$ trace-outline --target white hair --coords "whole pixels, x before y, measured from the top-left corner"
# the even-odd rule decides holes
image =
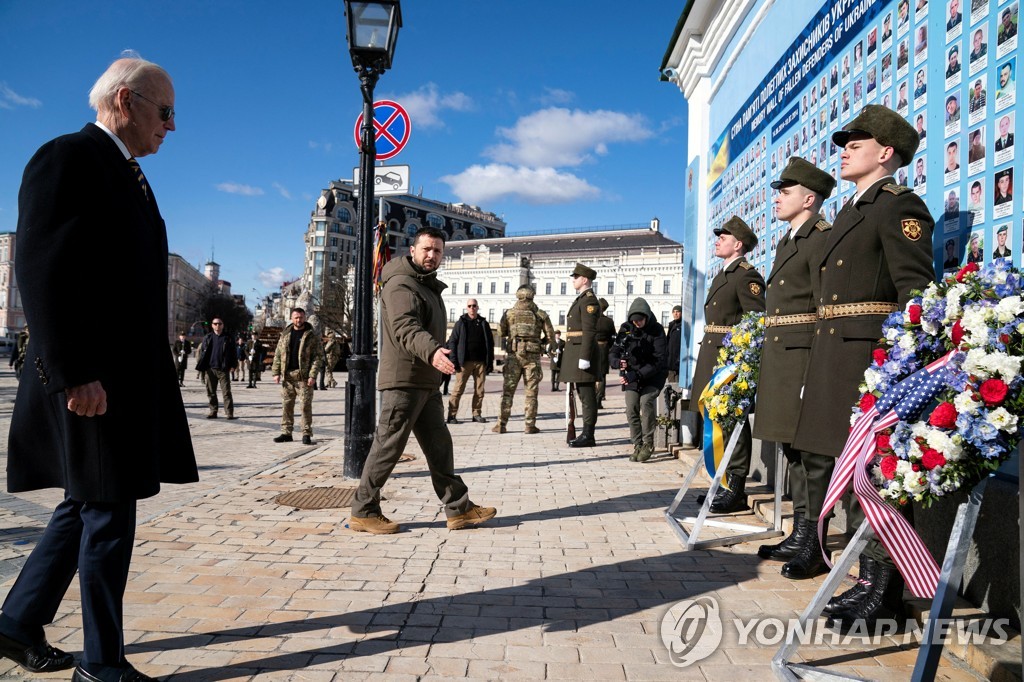
[[[134,50],[125,50],[120,58],[114,61],[95,83],[89,93],[89,106],[97,111],[112,111],[115,107],[115,99],[118,91],[123,87],[127,87],[132,90],[138,89],[151,82],[154,77],[162,77],[170,81],[170,77],[164,69],[156,64],[145,60]]]

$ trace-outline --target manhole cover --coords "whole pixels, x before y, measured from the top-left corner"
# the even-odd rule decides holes
[[[321,509],[351,507],[356,488],[315,487],[307,489],[286,492],[279,495],[274,500],[277,504],[302,509]]]

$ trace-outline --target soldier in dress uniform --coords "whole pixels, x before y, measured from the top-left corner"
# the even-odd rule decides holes
[[[561,338],[561,332],[556,330],[550,345],[549,352],[551,359],[551,371],[552,391],[556,392],[559,391],[560,368],[565,346],[565,342]]]
[[[612,318],[605,314],[610,303],[604,298],[600,298],[599,303],[601,312],[595,335],[598,347],[598,356],[601,366],[598,370],[598,379],[595,386],[598,410],[602,408],[606,393],[606,382],[609,369],[609,361],[610,345],[616,334],[616,326]]]
[[[562,381],[575,384],[582,406],[583,427],[580,434],[569,443],[570,447],[594,447],[596,443],[594,436],[597,418],[597,404],[595,384],[599,377],[601,365],[596,337],[597,324],[601,316],[599,301],[591,287],[597,272],[578,262],[570,276],[577,295],[566,316],[566,344],[560,372]]]
[[[539,309],[534,302],[534,289],[527,285],[518,288],[516,293],[517,301],[512,308],[505,311],[499,323],[499,335],[505,339],[506,356],[503,371],[503,386],[499,420],[492,430],[496,433],[505,433],[511,410],[514,395],[522,376],[525,382],[524,434],[535,434],[541,431],[535,425],[539,387],[543,377],[541,358],[545,347],[554,337],[554,331],[547,313]]]
[[[192,343],[188,340],[183,332],[179,332],[178,338],[173,345],[173,353],[176,367],[179,386],[183,386],[184,376],[187,366],[188,357],[192,351]]]
[[[825,565],[818,545],[816,527],[824,498],[808,499],[807,480],[829,480],[835,459],[817,457],[805,463],[791,446],[800,414],[800,395],[815,329],[817,304],[820,294],[819,269],[831,225],[820,214],[822,204],[832,193],[836,181],[831,175],[799,157],[791,157],[779,180],[770,184],[777,192],[774,201],[776,217],[791,227],[779,242],[767,282],[766,300],[767,318],[757,395],[757,415],[752,434],[760,440],[780,443],[789,465],[789,477],[794,513],[793,533],[781,543],[760,548],[757,553],[763,558],[787,561],[781,575],[795,579],[809,578],[824,571]]]
[[[763,277],[744,257],[757,245],[758,239],[748,225],[738,216],[734,216],[714,231],[718,238],[715,243],[715,255],[724,261],[721,272],[711,281],[704,307],[705,325],[692,384],[690,410],[700,413],[699,397],[711,378],[725,334],[748,312],[765,310],[765,287]],[[751,435],[749,421],[745,421],[725,476],[726,485],[717,494],[711,508],[715,513],[728,513],[747,508],[744,491],[751,450]]]
[[[856,195],[838,214],[826,241],[825,254],[819,263],[820,283],[818,315],[804,387],[801,411],[793,444],[804,462],[821,457],[839,457],[849,434],[851,410],[859,395],[858,387],[882,333],[882,323],[891,312],[905,307],[912,290],[925,288],[935,278],[932,250],[933,220],[924,202],[913,191],[894,182],[894,173],[911,162],[921,140],[912,126],[897,113],[880,105],[866,105],[859,115],[831,138],[842,149],[841,177],[856,184]],[[870,631],[878,618],[901,617],[903,582],[891,559],[877,540],[872,539],[861,556],[859,582],[855,587],[830,600],[824,609],[831,614],[827,625],[846,632],[861,620]],[[809,498],[824,497],[828,477],[818,481],[807,480]],[[858,504],[850,505],[848,531],[859,526],[864,516]]]

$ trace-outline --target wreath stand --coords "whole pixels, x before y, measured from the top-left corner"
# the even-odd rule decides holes
[[[911,680],[915,682],[926,682],[934,679],[943,649],[943,639],[936,636],[935,629],[950,618],[962,580],[966,558],[979,513],[988,479],[986,476],[973,488],[967,500],[958,506],[942,566],[936,594],[931,603],[931,607]],[[801,629],[806,632],[808,625],[819,617],[827,601],[832,597],[874,533],[866,519],[862,524],[806,609],[799,618]],[[793,681],[804,679],[823,680],[862,680],[862,678],[830,672],[824,668],[789,662],[801,644],[794,638],[782,646],[772,660],[772,668],[778,680]]]
[[[738,442],[743,424],[748,417],[744,416],[743,420],[733,430],[725,451],[719,464],[697,517],[677,517],[675,514],[696,477],[698,470],[704,466],[704,457],[698,457],[672,502],[664,513],[666,520],[684,546],[686,551],[717,546],[727,546],[747,541],[783,536],[781,510],[783,479],[783,455],[781,445],[777,446],[776,455],[773,522],[769,525],[753,525],[708,518],[710,507],[719,488],[725,471]],[[722,528],[738,532],[728,535],[699,540],[699,534],[704,527]],[[692,524],[692,528],[688,533],[683,524]]]

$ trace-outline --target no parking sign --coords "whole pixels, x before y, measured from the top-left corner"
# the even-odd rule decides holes
[[[411,132],[411,122],[408,114],[404,108],[396,102],[389,100],[374,101],[374,126],[376,149],[376,160],[381,161],[389,159],[397,155],[408,142]],[[354,129],[354,138],[357,149],[360,148],[360,133],[363,122],[363,114],[357,117]]]

